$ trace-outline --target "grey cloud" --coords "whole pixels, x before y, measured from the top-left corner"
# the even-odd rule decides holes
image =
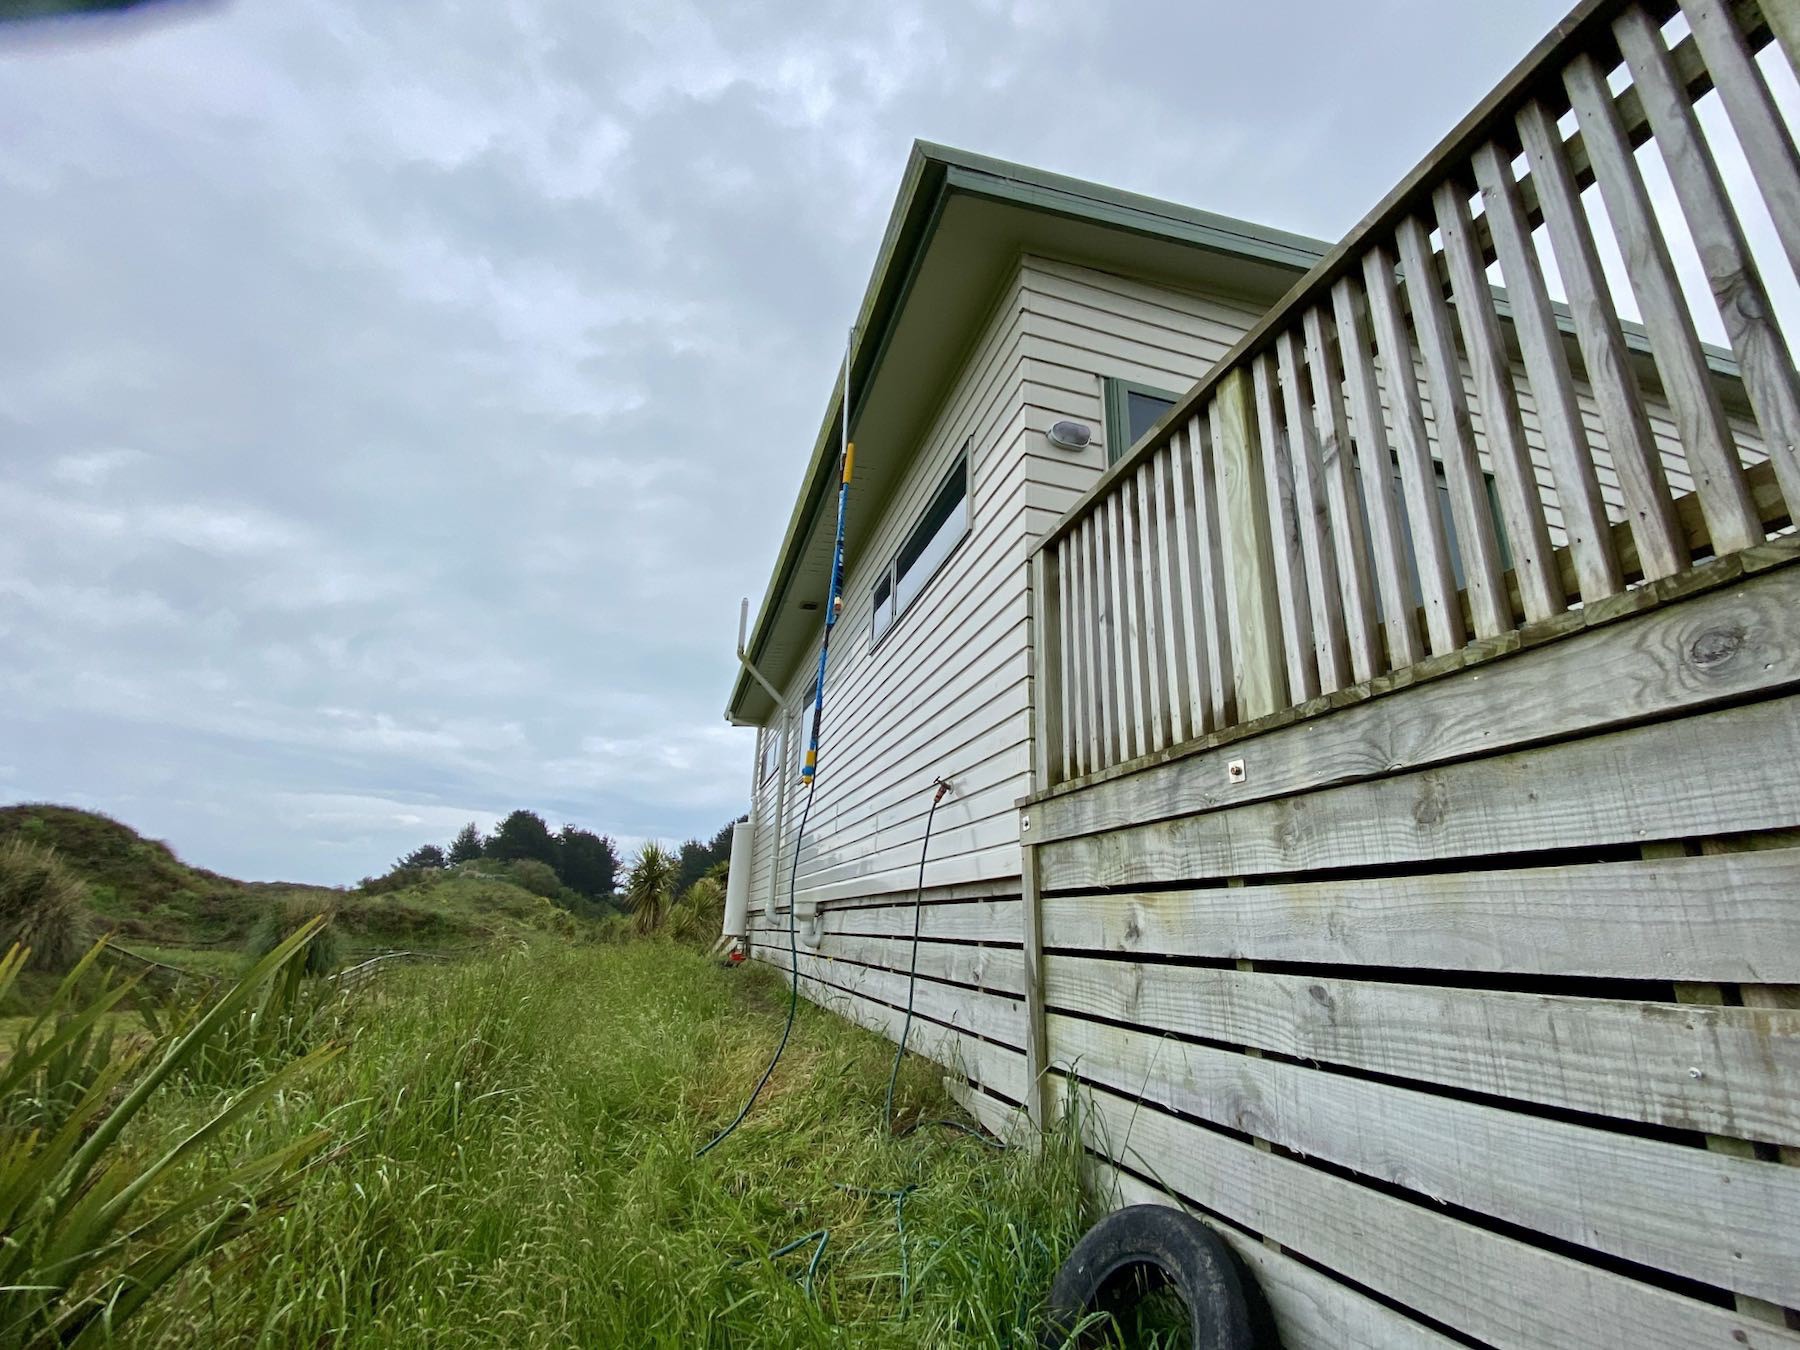
[[[720,724],[738,595],[759,594],[912,138],[921,136],[1319,234],[1345,230],[1561,12],[1562,0],[1498,7],[1100,5],[896,3],[376,6],[312,2],[208,6],[191,19],[60,43],[37,37],[0,48],[0,201],[8,226],[0,292],[0,793],[95,804],[172,841],[196,862],[253,876],[350,881],[415,843],[523,804],[632,839],[711,833],[746,795],[750,734]]]

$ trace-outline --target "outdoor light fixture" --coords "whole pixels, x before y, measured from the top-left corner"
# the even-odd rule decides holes
[[[1051,425],[1047,433],[1050,443],[1059,449],[1075,452],[1084,450],[1090,445],[1092,437],[1091,429],[1085,424],[1070,420],[1059,420]]]

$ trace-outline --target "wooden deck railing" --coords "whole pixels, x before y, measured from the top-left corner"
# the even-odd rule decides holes
[[[1800,68],[1800,1],[1588,0],[1561,25],[1045,535],[1033,557],[1038,788],[1088,776],[1684,571],[1696,557],[1751,547],[1800,500],[1800,382],[1749,243],[1694,105],[1714,87],[1789,266],[1800,271],[1800,159],[1756,56],[1771,40]],[[1751,417],[1733,425],[1720,390],[1734,383],[1710,365],[1639,159],[1646,141],[1660,158],[1717,303]],[[1625,260],[1643,329],[1622,323],[1600,260],[1605,229]],[[1570,304],[1554,306],[1537,248],[1544,237]],[[1672,493],[1665,464],[1684,462],[1694,492]],[[1642,386],[1634,356],[1647,342],[1657,378]],[[1676,429],[1659,447],[1647,402]],[[1596,183],[1604,217],[1592,217],[1582,191]]]

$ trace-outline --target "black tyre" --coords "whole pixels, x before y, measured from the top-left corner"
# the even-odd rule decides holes
[[[1268,1330],[1266,1312],[1248,1275],[1224,1241],[1198,1219],[1163,1205],[1135,1205],[1118,1210],[1096,1224],[1077,1244],[1054,1279],[1049,1302],[1050,1322],[1044,1345],[1062,1347],[1085,1315],[1098,1312],[1111,1315],[1123,1325],[1135,1303],[1165,1289],[1185,1304],[1193,1350],[1269,1350],[1277,1344]]]

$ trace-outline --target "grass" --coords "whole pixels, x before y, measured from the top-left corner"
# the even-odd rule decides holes
[[[173,1188],[197,1186],[234,1156],[270,1151],[325,1127],[329,1148],[272,1221],[190,1271],[120,1336],[121,1344],[644,1346],[1035,1346],[1037,1303],[1082,1226],[1074,1152],[1064,1143],[1037,1160],[943,1130],[889,1139],[881,1112],[892,1045],[805,1003],[786,1057],[748,1123],[700,1162],[692,1151],[734,1114],[772,1049],[785,1011],[786,986],[768,969],[723,970],[676,943],[659,941],[568,948],[545,942],[474,961],[396,969],[363,986],[338,1024],[347,1052],[288,1086],[219,1146],[217,1157],[168,1181]],[[216,1109],[216,1093],[187,1083],[138,1122],[128,1143],[149,1153]],[[912,1059],[900,1076],[900,1120],[951,1114],[935,1065]],[[831,1233],[810,1294],[802,1285],[815,1240],[778,1259],[769,1253],[822,1227]],[[906,1298],[892,1191],[904,1189]]]

